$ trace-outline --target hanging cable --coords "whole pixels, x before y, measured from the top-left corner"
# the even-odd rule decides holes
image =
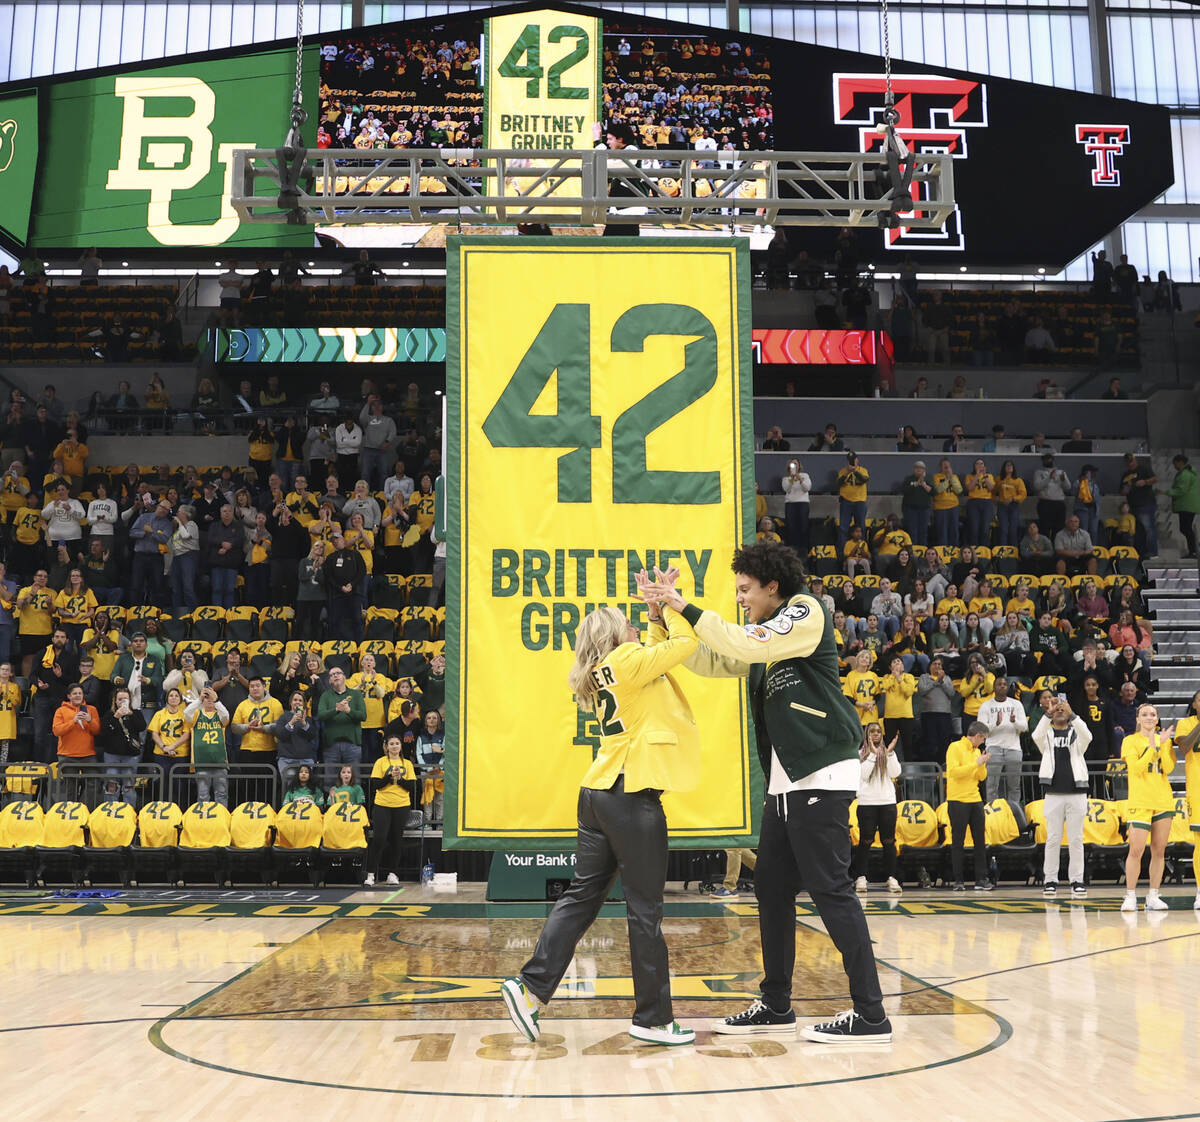
[[[900,214],[912,210],[911,184],[915,165],[908,148],[895,129],[901,119],[895,105],[892,75],[889,16],[889,0],[881,0],[881,25],[885,78],[884,113],[877,130],[881,135],[881,147],[886,160],[886,168],[880,168],[877,178],[884,197],[891,204],[888,212],[879,213],[878,220],[882,228],[898,228],[901,224]]]
[[[310,213],[299,205],[302,177],[310,190],[312,182],[312,172],[305,170],[307,153],[301,132],[309,116],[303,106],[304,16],[304,0],[298,0],[297,9],[296,54],[295,84],[290,112],[290,128],[284,146],[276,150],[280,186],[277,202],[279,208],[288,212],[287,224],[306,224],[311,221]]]

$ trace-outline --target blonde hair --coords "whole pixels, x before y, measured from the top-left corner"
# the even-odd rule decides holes
[[[598,688],[591,674],[604,658],[624,641],[627,620],[618,609],[611,607],[600,607],[587,614],[577,629],[575,646],[576,660],[568,675],[568,684],[580,709],[586,712],[594,712]]]

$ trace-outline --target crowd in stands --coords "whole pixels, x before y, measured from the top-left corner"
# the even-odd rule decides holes
[[[86,420],[65,412],[51,385],[45,388],[29,421],[20,419],[26,403],[14,399],[5,432],[0,503],[5,564],[0,567],[0,764],[66,769],[99,761],[111,768],[81,772],[77,793],[84,802],[139,801],[133,775],[142,760],[162,766],[170,796],[184,806],[194,798],[229,804],[229,764],[271,765],[285,789],[283,805],[304,798],[321,810],[343,787],[374,792],[375,808],[425,806],[425,821],[441,823],[441,721],[446,690],[440,600],[445,547],[434,538],[434,481],[442,470],[435,436],[414,385],[399,399],[364,380],[360,400],[340,401],[326,382],[316,396],[292,403],[273,376],[263,386],[240,385],[248,454],[244,466],[99,466],[89,463]]]

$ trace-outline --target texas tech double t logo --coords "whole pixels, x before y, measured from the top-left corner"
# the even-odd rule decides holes
[[[1120,187],[1120,173],[1116,166],[1116,157],[1123,154],[1125,146],[1132,139],[1130,126],[1122,124],[1076,124],[1075,129],[1075,139],[1095,161],[1091,171],[1091,184],[1095,187]]]
[[[968,129],[988,126],[986,86],[979,81],[934,75],[892,75],[894,105],[899,117],[897,133],[911,150],[918,153],[945,153],[956,159],[968,158]],[[886,80],[883,74],[833,74],[834,119],[836,124],[858,125],[860,152],[879,151],[882,139],[875,127],[882,122],[885,105]],[[957,207],[953,216],[940,230],[916,230],[903,226],[883,231],[885,248],[893,250],[915,249],[954,251],[964,250],[963,222]],[[922,199],[923,185],[915,181],[912,186],[913,200]]]

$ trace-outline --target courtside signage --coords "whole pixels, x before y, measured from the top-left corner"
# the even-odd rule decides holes
[[[737,544],[754,538],[748,250],[740,239],[605,239],[604,244],[568,245],[558,239],[450,238],[447,252],[448,510],[446,846],[461,848],[560,848],[575,837],[577,788],[600,742],[596,720],[578,712],[566,687],[576,626],[596,605],[616,605],[644,625],[645,606],[634,599],[634,573],[643,567],[679,567],[687,594],[728,612],[736,599],[728,561]],[[703,732],[702,784],[696,791],[664,799],[673,844],[689,846],[747,842],[762,781],[753,757],[742,681],[698,679],[682,669],[677,673]]]
[[[446,333],[443,327],[401,328],[324,327],[320,328],[282,328],[210,329],[215,361],[229,363],[443,363],[446,356]]]

